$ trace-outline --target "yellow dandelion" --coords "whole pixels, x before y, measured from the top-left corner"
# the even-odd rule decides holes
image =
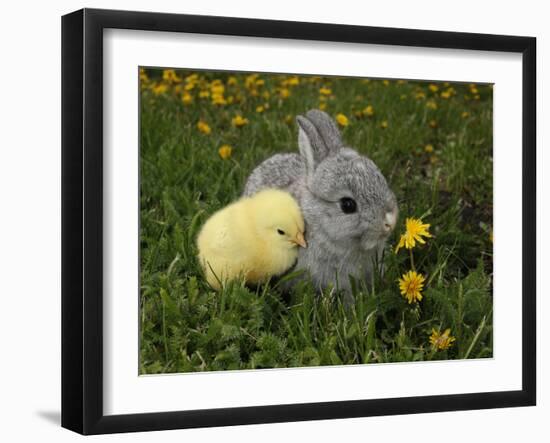
[[[343,114],[342,113],[338,113],[336,116],[336,120],[339,125],[343,127],[345,127],[349,125],[349,121],[347,117]]]
[[[193,99],[192,95],[187,92],[184,92],[181,97],[182,102],[186,105],[191,104],[193,100]]]
[[[212,97],[212,104],[222,106],[227,104],[227,102],[223,95],[219,94],[213,94]]]
[[[232,120],[232,125],[239,128],[240,127],[242,127],[248,124],[249,122],[250,121],[246,118],[244,118],[240,115],[236,115]]]
[[[227,85],[232,86],[234,86],[238,84],[238,81],[236,77],[234,76],[230,76],[227,80]]]
[[[437,104],[434,100],[430,100],[426,102],[426,107],[434,110],[437,109]]]
[[[184,88],[186,91],[190,91],[194,89],[196,85],[197,84],[193,82],[189,82],[185,84]]]
[[[264,112],[265,109],[264,106],[260,106],[262,105],[256,107],[256,111],[257,113],[261,113]]]
[[[209,98],[210,96],[210,91],[206,90],[201,90],[199,93],[199,97],[202,98]]]
[[[286,80],[287,85],[291,86],[295,86],[299,85],[300,81],[299,77],[297,76],[292,76]]]
[[[261,86],[265,85],[265,80],[263,79],[257,79],[255,82],[255,86],[259,87],[263,87]]]
[[[332,94],[332,90],[331,89],[326,87],[323,87],[319,89],[319,92],[321,95],[328,96]]]
[[[401,80],[397,80],[397,84],[400,85],[408,83],[405,81],[407,80],[405,80],[399,79]]]
[[[320,104],[319,102],[318,109],[323,111],[326,110],[327,105],[326,102],[321,102]]]
[[[166,84],[162,83],[161,83],[153,86],[152,90],[155,95],[159,95],[163,94],[168,90],[168,86]]]
[[[461,113],[461,117],[464,119],[468,118],[470,115],[470,113],[466,111],[465,111]]]
[[[177,83],[182,81],[182,78],[178,76],[174,69],[166,69],[164,70],[163,71],[163,80],[170,82]]]
[[[215,94],[222,95],[223,95],[225,91],[225,86],[218,80],[211,83],[210,90],[212,94],[213,95],[217,95]]]
[[[403,295],[407,300],[409,304],[414,303],[421,301],[423,297],[421,293],[423,289],[425,278],[423,275],[411,270],[403,275],[398,281],[401,295]]]
[[[434,150],[434,148],[432,144],[427,144],[426,146],[425,144],[424,151],[427,153],[432,153]]]
[[[414,248],[417,242],[425,245],[425,240],[421,237],[431,238],[432,236],[429,232],[430,224],[423,223],[421,219],[407,218],[406,221],[406,229],[405,233],[401,235],[400,240],[395,250],[396,254],[400,248],[405,247],[406,249],[410,249]]]
[[[445,350],[452,346],[453,342],[455,342],[456,338],[450,335],[452,330],[449,328],[442,333],[433,329],[432,330],[429,340],[431,345],[435,349],[441,350]]]
[[[218,151],[220,157],[225,160],[231,157],[232,153],[232,147],[229,145],[225,144],[221,146]]]
[[[390,81],[386,79],[385,81],[384,79],[382,83],[385,85],[383,86],[389,86],[390,82]]]
[[[284,122],[287,124],[291,124],[293,120],[293,116],[289,114],[287,114],[284,118]]]
[[[425,92],[423,91],[417,91],[415,94],[415,98],[418,100],[424,99],[426,96]]]
[[[205,122],[203,120],[199,120],[199,121],[197,124],[197,129],[202,133],[207,135],[211,133],[211,129],[209,125]]]
[[[428,87],[430,91],[434,93],[437,92],[438,92],[439,88],[436,84],[430,84],[429,87]]]
[[[380,124],[380,126],[382,129],[386,129],[388,126],[388,122],[387,120],[383,120]]]
[[[279,91],[279,96],[284,99],[288,98],[290,95],[290,90],[287,88],[281,88]]]
[[[448,91],[445,91],[441,92],[440,97],[441,95],[441,98],[445,99],[449,99],[451,96],[451,92],[447,90]]]
[[[141,82],[148,82],[149,80],[149,78],[145,69],[144,68],[140,68],[139,71],[139,78]]]
[[[471,94],[475,95],[479,93],[479,91],[475,85],[470,85],[470,90]]]
[[[363,113],[368,117],[372,117],[374,114],[374,109],[372,105],[369,105],[363,109]]]

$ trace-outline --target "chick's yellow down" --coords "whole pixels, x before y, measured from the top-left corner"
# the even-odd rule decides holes
[[[261,283],[273,276],[280,275],[292,267],[297,258],[298,246],[306,247],[304,236],[304,221],[298,204],[289,193],[274,189],[266,189],[250,197],[244,197],[213,214],[207,221],[199,233],[197,240],[200,262],[208,282],[212,287],[219,290],[224,283],[241,276],[249,283]]]

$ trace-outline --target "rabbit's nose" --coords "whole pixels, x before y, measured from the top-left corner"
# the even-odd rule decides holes
[[[396,224],[397,218],[397,211],[395,210],[393,211],[387,212],[385,215],[384,222],[383,226],[385,231],[389,233],[390,232],[394,229]]]

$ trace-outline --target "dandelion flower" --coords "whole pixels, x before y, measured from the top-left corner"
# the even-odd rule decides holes
[[[212,95],[223,95],[225,91],[225,87],[221,81],[220,80],[216,80],[211,83],[210,88]]]
[[[399,286],[401,294],[406,298],[409,304],[421,301],[423,297],[421,293],[423,289],[425,278],[423,275],[411,270],[403,275],[399,280]]]
[[[218,151],[220,157],[225,160],[226,159],[230,158],[232,153],[232,147],[229,145],[225,144],[220,147]]]
[[[192,95],[187,92],[184,92],[181,97],[182,102],[186,105],[191,104],[193,100],[193,99]]]
[[[234,76],[230,76],[227,80],[227,85],[233,86],[238,84],[238,81],[236,77]]]
[[[210,91],[206,90],[203,90],[199,92],[199,97],[202,98],[209,98],[210,96]]]
[[[177,83],[182,81],[182,78],[177,75],[174,69],[166,69],[164,70],[163,71],[163,80],[170,82]]]
[[[340,113],[336,115],[336,120],[339,125],[343,127],[345,127],[349,125],[349,121],[347,117],[344,114]]]
[[[139,78],[141,82],[148,82],[149,80],[149,78],[145,69],[144,68],[140,68],[139,71]]]
[[[438,92],[439,88],[436,84],[430,84],[429,86],[429,90],[434,93],[437,92]]]
[[[428,230],[431,224],[424,224],[421,219],[407,218],[406,221],[406,232],[402,234],[399,242],[395,250],[396,254],[400,248],[405,247],[406,249],[410,249],[414,248],[417,242],[425,244],[423,237],[430,238],[432,237]]]
[[[363,113],[368,117],[372,117],[374,114],[374,109],[372,105],[369,105],[363,109]]]
[[[386,79],[381,82],[385,85],[383,86],[389,86],[390,82],[390,81]]]
[[[320,103],[319,104],[318,109],[323,111],[326,110],[327,105],[326,102],[322,102]]]
[[[221,94],[212,94],[212,104],[216,105],[223,106],[227,104],[227,102],[223,95]]]
[[[426,102],[426,107],[434,110],[437,109],[437,104],[434,100],[430,100]]]
[[[468,118],[470,115],[470,113],[466,111],[465,111],[461,113],[461,117],[464,119]]]
[[[262,105],[256,107],[256,111],[257,113],[261,113],[264,112],[265,109],[264,106],[260,106]]]
[[[386,129],[388,126],[388,122],[387,120],[383,120],[380,124],[380,126],[382,129]]]
[[[427,153],[432,153],[434,150],[434,148],[432,144],[427,144],[426,146],[425,144],[424,151]]]
[[[445,91],[441,92],[440,97],[441,95],[441,98],[445,99],[449,99],[451,96],[451,92],[447,90],[448,91]]]
[[[236,115],[232,120],[232,125],[236,127],[242,127],[248,124],[249,122],[250,121],[246,118],[244,118],[240,115]]]
[[[158,84],[153,86],[152,90],[155,95],[159,95],[163,94],[168,90],[168,86],[166,84],[162,83]]]
[[[211,133],[211,129],[209,125],[205,122],[203,120],[199,120],[199,121],[197,124],[197,129],[202,133],[207,135]]]
[[[436,349],[441,350],[445,350],[452,346],[453,342],[455,342],[456,338],[450,335],[451,331],[450,329],[446,329],[442,334],[434,329],[433,328],[429,339],[432,346]]]
[[[290,86],[295,86],[299,84],[300,82],[300,80],[298,76],[292,76],[286,80],[286,84]]]
[[[281,98],[285,99],[289,97],[290,95],[290,90],[287,88],[283,88],[279,90],[279,94]]]
[[[323,87],[319,89],[319,92],[321,95],[328,96],[332,94],[332,90],[331,89],[326,87]]]

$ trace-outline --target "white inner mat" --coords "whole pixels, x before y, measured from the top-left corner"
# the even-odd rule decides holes
[[[521,55],[500,53],[381,46],[121,30],[104,30],[104,375],[104,414],[119,414],[229,407],[497,391],[521,389],[521,276],[522,263],[520,235],[522,227],[521,163],[522,79]],[[139,65],[196,69],[271,72],[494,83],[494,305],[494,358],[479,360],[360,365],[332,367],[253,370],[147,376],[138,376],[139,280],[139,199],[138,176],[139,167],[138,70]],[[505,241],[512,233],[515,240]]]

